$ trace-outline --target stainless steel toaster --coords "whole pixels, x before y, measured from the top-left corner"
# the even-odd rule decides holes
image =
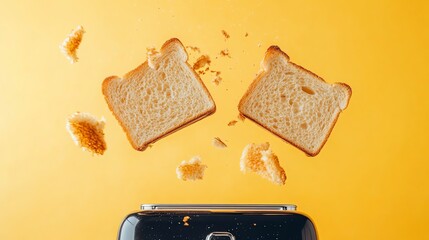
[[[278,204],[262,205],[225,204],[221,205],[205,204],[142,204],[141,211],[130,214],[125,218],[121,225],[118,236],[118,240],[172,240],[176,239],[181,240],[317,240],[316,228],[310,218],[304,214],[296,211],[296,205],[282,205]]]

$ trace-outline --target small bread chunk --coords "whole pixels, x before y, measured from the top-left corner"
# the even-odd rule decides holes
[[[189,222],[188,222],[191,218],[188,216],[183,217],[183,220],[182,220],[184,224],[184,226],[189,226]]]
[[[206,165],[203,165],[199,156],[194,156],[189,162],[183,161],[176,169],[176,173],[178,178],[184,181],[185,181],[192,180],[190,181],[198,180],[202,180],[204,175],[204,172],[207,167]]]
[[[256,144],[252,143],[247,145],[244,149],[240,161],[240,167],[242,172],[254,172],[278,185],[284,185],[286,180],[286,175],[284,169],[280,165],[278,158],[272,151],[269,147],[269,143],[267,142],[262,144]]]
[[[227,146],[219,137],[215,137],[214,139],[213,137],[212,144],[213,146],[219,148],[226,148]]]
[[[208,66],[210,65],[211,61],[209,56],[207,55],[201,55],[196,61],[193,65],[193,69],[196,70],[200,69],[201,68],[202,68],[207,65]]]
[[[239,111],[248,118],[300,149],[310,156],[314,156],[318,154],[327,140],[340,114],[347,106],[352,93],[351,89],[347,84],[341,83],[335,83],[331,84],[326,82],[320,77],[306,69],[289,61],[289,56],[276,46],[271,46],[267,51],[264,60],[261,65],[262,70],[257,76],[244,95],[241,100],[238,107]]]
[[[60,46],[61,51],[64,53],[68,60],[72,63],[74,63],[78,61],[77,53],[76,52],[82,40],[83,35],[85,31],[84,30],[82,26],[78,26],[77,28],[70,33]]]
[[[220,76],[221,72],[219,71],[213,71],[213,70],[210,72],[215,73],[215,78],[211,81],[217,86],[218,86],[222,80],[222,77]]]
[[[230,35],[224,30],[221,31],[225,39],[225,40],[230,38]]]
[[[228,49],[223,49],[225,50],[221,50],[220,55],[223,57],[227,57],[231,58],[230,54]]]
[[[94,153],[92,154],[102,155],[106,149],[106,144],[104,138],[104,133],[103,131],[105,123],[104,117],[97,121],[96,117],[95,117],[88,113],[84,113],[76,112],[69,117],[66,124],[66,128],[76,145],[87,151]]]
[[[231,126],[235,126],[235,124],[239,121],[233,120],[231,121],[226,125]]]
[[[214,113],[216,109],[214,101],[201,79],[188,63],[188,55],[182,43],[177,39],[173,38],[166,42],[158,52],[153,49],[148,49],[148,60],[122,77],[113,76],[105,79],[102,85],[102,92],[110,109],[126,133],[131,144],[136,150],[143,151],[151,144],[168,135],[178,130],[202,119]]]

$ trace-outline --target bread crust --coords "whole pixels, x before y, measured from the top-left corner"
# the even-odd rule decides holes
[[[202,86],[205,93],[213,104],[213,107],[204,112],[203,112],[192,118],[185,120],[183,124],[176,127],[157,137],[148,140],[141,145],[142,146],[136,144],[130,134],[130,131],[126,127],[124,123],[117,114],[113,111],[113,105],[108,94],[108,88],[109,84],[113,81],[125,81],[133,75],[144,70],[145,68],[149,67],[147,60],[136,68],[127,73],[121,78],[114,76],[107,77],[102,84],[102,92],[110,110],[118,121],[125,133],[127,137],[133,148],[139,151],[144,151],[151,144],[175,132],[200,120],[215,113],[216,109],[216,105],[213,99],[205,85],[197,73],[195,72],[187,61],[188,55],[184,46],[178,38],[172,38],[163,44],[160,50],[161,53],[164,54],[165,50],[169,48],[171,44],[178,44],[183,50],[186,55],[185,63],[191,70],[191,71]]]
[[[304,152],[308,156],[313,157],[319,154],[321,150],[327,141],[339,117],[338,113],[330,126],[325,138],[319,148],[314,152],[308,151],[302,146],[295,143],[291,140],[284,136],[271,130],[268,126],[263,123],[257,121],[243,111],[243,106],[262,78],[269,70],[269,63],[277,54],[283,56],[288,63],[310,74],[317,79],[325,83],[327,82],[322,78],[316,74],[305,68],[297,64],[290,62],[289,56],[285,53],[277,46],[273,45],[268,48],[266,53],[262,64],[264,69],[258,75],[248,88],[241,99],[238,105],[238,111],[246,117],[275,135]],[[343,86],[346,91],[348,95],[346,106],[339,111],[344,110],[348,106],[352,93],[352,91],[350,86],[344,83],[333,83]]]

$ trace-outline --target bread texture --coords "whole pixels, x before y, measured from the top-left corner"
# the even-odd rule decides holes
[[[91,114],[87,113],[76,112],[67,119],[66,128],[76,145],[80,147],[84,150],[92,153],[98,155],[103,155],[106,149],[106,143],[104,139],[104,130],[105,121],[103,117],[99,120]]]
[[[60,46],[60,49],[71,63],[74,63],[78,61],[77,52],[77,50],[82,40],[83,35],[85,32],[82,26],[78,26],[77,28],[70,33]]]
[[[252,143],[247,145],[244,149],[240,161],[240,168],[242,172],[254,172],[265,178],[278,185],[284,185],[287,178],[284,169],[280,165],[278,158],[272,151],[269,147],[270,146],[268,142],[260,144],[256,144]]]
[[[310,156],[316,156],[320,151],[326,142],[341,112],[347,107],[352,94],[352,90],[347,84],[341,83],[327,83],[317,75],[306,69],[289,61],[289,56],[276,46],[270,46],[267,51],[264,59],[261,65],[261,71],[249,87],[239,103],[238,110],[245,116],[303,151]]]
[[[178,178],[184,181],[185,181],[192,180],[190,181],[198,180],[202,180],[204,176],[204,172],[207,167],[206,165],[202,164],[201,159],[199,156],[194,156],[189,162],[183,161],[182,162],[176,169],[176,173]]]
[[[122,77],[113,76],[105,79],[102,85],[102,91],[109,107],[124,130],[132,146],[137,150],[143,151],[152,143],[182,128],[214,113],[216,109],[213,99],[202,81],[198,75],[187,62],[188,55],[182,43],[178,39],[174,38],[166,42],[158,53],[151,48],[148,54],[148,60]]]

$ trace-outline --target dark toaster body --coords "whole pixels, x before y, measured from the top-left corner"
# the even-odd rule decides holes
[[[296,212],[296,205],[165,205],[148,205],[142,205],[142,211],[130,214],[126,217],[121,226],[118,236],[118,240],[172,240],[176,239],[181,240],[317,240],[317,234],[313,223],[306,215]]]

